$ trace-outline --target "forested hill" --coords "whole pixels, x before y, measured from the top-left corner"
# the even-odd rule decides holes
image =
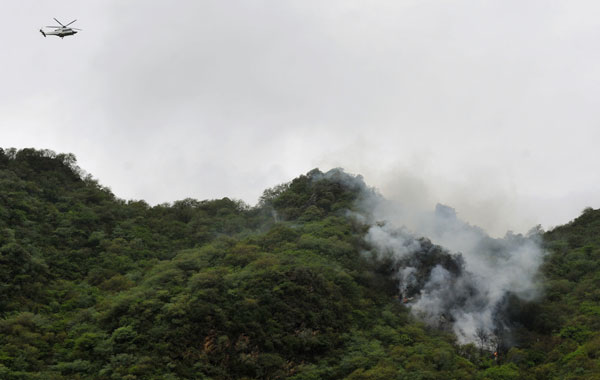
[[[536,301],[509,298],[510,339],[492,346],[482,339],[481,343],[459,344],[454,334],[442,326],[424,325],[399,298],[397,269],[385,256],[366,254],[376,250],[365,237],[370,227],[359,215],[358,201],[369,189],[358,179],[338,170],[325,173],[315,170],[265,192],[255,207],[228,198],[202,201],[188,199],[152,207],[143,201],[123,201],[77,167],[75,156],[31,149],[0,149],[0,379],[485,379],[600,379],[600,210],[586,209],[578,219],[542,235],[547,252],[539,279],[545,292]],[[420,247],[427,247],[427,257],[457,263],[458,258],[420,238]]]

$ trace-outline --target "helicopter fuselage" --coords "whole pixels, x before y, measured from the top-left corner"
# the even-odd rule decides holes
[[[60,26],[48,26],[45,28],[50,28],[54,30],[45,31],[43,27],[40,29],[40,33],[45,37],[48,35],[54,35],[60,37],[61,39],[66,36],[75,35],[81,29],[70,27],[70,25],[77,21],[76,19],[65,25],[55,18],[54,19]]]
[[[66,36],[70,36],[75,34],[78,32],[70,28],[60,28],[52,31],[45,31],[41,28],[40,31],[44,36],[45,37],[48,35],[54,35],[62,38]]]

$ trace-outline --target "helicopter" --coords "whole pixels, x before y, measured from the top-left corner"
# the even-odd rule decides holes
[[[48,28],[54,28],[54,31],[45,31],[41,27],[40,31],[45,38],[48,35],[56,35],[62,39],[66,36],[70,36],[75,34],[82,29],[68,27],[72,24],[78,20],[74,20],[64,26],[58,19],[54,18],[54,20],[61,26],[45,26]]]

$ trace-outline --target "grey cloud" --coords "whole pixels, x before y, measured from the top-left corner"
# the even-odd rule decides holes
[[[183,197],[210,198],[228,196],[254,203],[264,189],[290,179],[318,165],[324,169],[340,166],[361,173],[391,199],[399,187],[423,207],[432,207],[438,202],[452,204],[464,218],[489,228],[495,236],[507,227],[521,232],[528,224],[558,224],[563,218],[599,201],[597,163],[600,158],[594,144],[600,137],[596,99],[600,98],[600,56],[594,47],[600,33],[596,2],[557,2],[401,1],[350,2],[286,1],[100,1],[47,3],[26,0],[1,6],[15,35],[2,35],[5,57],[0,75],[0,129],[3,146],[33,146],[77,154],[80,164],[123,198],[143,198],[154,204]],[[36,30],[54,17],[76,18],[83,31],[72,39],[44,39]],[[567,199],[568,208],[551,214],[547,211],[558,199]],[[386,183],[404,181],[403,187]]]

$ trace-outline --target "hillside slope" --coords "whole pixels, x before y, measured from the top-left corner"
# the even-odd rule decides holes
[[[535,302],[512,297],[507,301],[513,339],[495,347],[501,349],[495,358],[488,343],[460,345],[450,330],[423,324],[399,298],[398,269],[385,255],[369,254],[378,251],[366,237],[370,224],[360,216],[359,201],[369,190],[360,179],[337,170],[326,173],[315,170],[266,192],[255,208],[228,198],[204,201],[188,199],[152,207],[142,201],[122,201],[76,166],[75,157],[49,151],[0,149],[0,378],[5,379],[526,379],[590,379],[599,377],[600,323],[599,288],[600,210],[586,210],[578,219],[543,235],[547,253],[540,277],[546,292]],[[434,263],[419,268],[429,275],[442,260],[449,269],[461,264],[457,256],[420,238],[418,247],[426,247]]]

